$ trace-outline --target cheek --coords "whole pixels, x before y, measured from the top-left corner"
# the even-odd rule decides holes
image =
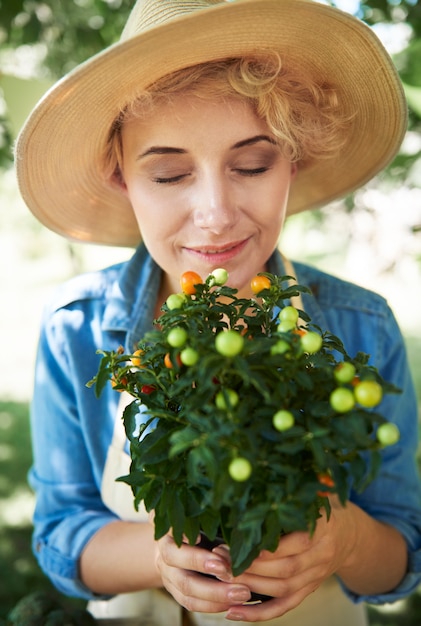
[[[256,216],[258,221],[264,226],[268,228],[275,228],[282,225],[285,219],[288,196],[288,189],[285,189],[285,186],[280,186],[275,184],[266,188],[265,192],[261,194],[258,212]]]
[[[182,202],[178,194],[169,188],[164,186],[154,185],[143,180],[137,181],[133,181],[127,180],[127,195],[137,216],[144,216],[148,219],[156,218],[164,222],[175,220],[180,214],[185,203]]]
[[[170,254],[178,234],[181,230],[182,226],[179,222],[178,217],[178,212],[174,210],[174,206],[170,203],[166,204],[159,202],[148,194],[142,193],[129,198],[131,201],[136,220],[144,242],[149,251],[157,263],[161,265],[166,264],[166,260]]]
[[[131,183],[129,179],[127,182],[127,196],[131,204],[137,221],[142,231],[146,229],[152,229],[159,223],[163,221],[158,217],[160,213],[159,208],[160,207],[159,203],[154,202],[153,196],[144,185]]]

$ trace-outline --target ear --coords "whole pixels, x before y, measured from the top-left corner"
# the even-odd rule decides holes
[[[292,164],[291,162],[291,180],[292,182],[295,178],[297,174],[298,170],[298,166],[297,162],[293,162]]]
[[[123,175],[119,166],[118,165],[109,180],[111,186],[121,192],[127,197],[127,186],[124,179]]]

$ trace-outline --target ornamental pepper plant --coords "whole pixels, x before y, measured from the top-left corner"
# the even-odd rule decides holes
[[[258,274],[250,285],[256,297],[249,299],[238,298],[237,290],[226,286],[227,272],[220,268],[203,280],[193,272],[187,272],[181,277],[182,292],[169,296],[153,329],[145,335],[132,355],[121,350],[103,353],[97,374],[90,382],[98,396],[110,379],[116,391],[127,391],[133,398],[123,417],[132,457],[130,474],[118,479],[131,485],[136,509],[142,501],[147,511],[154,511],[155,539],[171,530],[178,546],[186,538],[193,546],[202,532],[212,541],[219,535],[230,548],[233,575],[238,575],[247,568],[263,548],[274,552],[282,534],[298,531],[313,531],[323,508],[330,514],[329,495],[336,494],[345,506],[351,489],[363,490],[376,475],[381,461],[380,448],[397,442],[400,432],[376,410],[384,394],[399,391],[384,380],[363,352],[351,358],[338,337],[312,324],[307,314],[291,305],[290,298],[309,289],[288,282],[292,277]]]

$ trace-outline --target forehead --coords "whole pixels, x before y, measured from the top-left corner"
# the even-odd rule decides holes
[[[125,121],[122,126],[122,136],[124,142],[135,136],[141,137],[146,141],[159,136],[168,141],[172,138],[181,137],[184,143],[202,135],[208,137],[215,135],[227,137],[234,137],[259,133],[269,133],[267,123],[257,115],[250,103],[242,98],[203,98],[198,95],[178,94],[168,99],[156,101],[151,107],[132,118]]]

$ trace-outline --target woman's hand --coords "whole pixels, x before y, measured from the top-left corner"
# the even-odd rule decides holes
[[[214,613],[226,611],[249,600],[251,595],[247,585],[237,580],[228,582],[219,581],[215,576],[226,579],[231,578],[229,561],[225,553],[221,556],[202,548],[184,543],[178,548],[171,535],[166,535],[156,543],[156,565],[161,577],[163,585],[179,604],[188,610],[209,613]],[[204,573],[213,577],[203,576]]]
[[[261,604],[244,606],[232,606],[227,613],[227,619],[255,622],[279,617],[297,606],[335,572],[350,589],[357,593],[368,594],[386,593],[397,585],[404,575],[406,566],[406,545],[400,534],[393,528],[375,520],[350,502],[343,508],[336,497],[331,498],[331,514],[328,522],[324,510],[312,537],[306,532],[295,532],[281,538],[277,550],[273,553],[263,551],[246,572],[234,579],[230,576],[218,577],[227,582],[234,580],[255,592],[273,596],[273,599]],[[229,558],[229,552],[222,546],[214,549],[213,553]]]
[[[328,523],[324,510],[312,537],[306,532],[296,532],[282,537],[275,552],[263,551],[246,572],[234,579],[244,584],[254,592],[271,596],[273,599],[257,605],[230,607],[227,616],[228,620],[261,621],[278,617],[296,607],[338,569],[347,558],[352,547],[352,543],[339,514],[337,521],[333,508],[340,507],[339,502],[332,501],[332,513]],[[214,549],[213,553],[229,559],[228,548],[221,546]],[[235,580],[231,577],[218,577],[226,581]]]

